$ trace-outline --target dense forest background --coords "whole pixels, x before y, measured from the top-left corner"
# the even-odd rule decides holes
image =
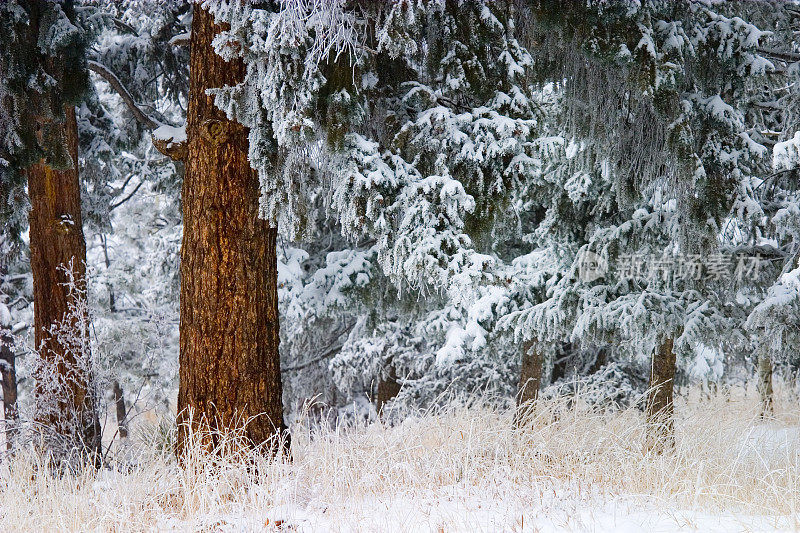
[[[596,405],[640,406],[669,442],[673,389],[701,382],[708,390],[756,381],[768,417],[774,374],[797,386],[800,208],[796,186],[800,141],[797,109],[800,8],[788,1],[678,2],[416,1],[146,2],[10,0],[0,5],[4,42],[0,47],[0,206],[2,220],[0,289],[5,417],[20,431],[49,429],[56,443],[125,436],[131,420],[193,409],[226,427],[238,418],[269,414],[249,438],[259,444],[309,411],[316,421],[388,418],[477,395],[503,405],[587,389]]]

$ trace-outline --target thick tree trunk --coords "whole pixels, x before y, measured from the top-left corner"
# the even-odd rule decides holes
[[[226,62],[211,49],[212,38],[223,29],[213,23],[213,17],[197,4],[194,9],[191,37],[190,68],[190,96],[187,126],[188,150],[182,200],[184,229],[181,257],[180,373],[177,454],[181,457],[189,427],[217,432],[244,428],[243,435],[249,445],[260,445],[285,428],[283,420],[277,300],[277,232],[258,216],[259,189],[257,175],[249,165],[247,130],[239,124],[228,120],[205,93],[206,89],[238,84],[243,78],[245,69],[241,61]],[[217,436],[206,435],[206,444],[215,445]]]
[[[101,435],[92,386],[91,370],[86,363],[91,356],[83,350],[87,334],[85,317],[76,316],[76,310],[85,309],[85,268],[86,248],[82,225],[77,153],[78,145],[77,127],[74,108],[68,107],[65,111],[64,135],[72,162],[72,169],[58,170],[51,167],[43,160],[27,169],[28,189],[31,205],[29,218],[31,268],[33,276],[35,339],[44,366],[36,376],[37,386],[34,391],[39,407],[37,421],[47,430],[68,440],[78,440],[97,461]],[[50,398],[40,386],[42,379],[53,379],[55,375],[63,386],[62,395],[66,392],[66,397]],[[71,287],[64,268],[72,268],[75,284]],[[59,327],[62,335],[51,334],[53,327]]]
[[[522,353],[520,375],[517,397],[517,407],[514,419],[514,426],[519,427],[529,412],[533,402],[537,399],[541,384],[542,372],[542,359],[541,355],[535,348],[535,341],[530,341],[524,342]]]
[[[773,414],[774,410],[773,401],[773,386],[772,382],[773,372],[773,367],[771,357],[765,353],[759,356],[758,361],[758,390],[761,403],[761,418],[770,418]]]
[[[674,381],[676,370],[676,358],[673,348],[673,339],[669,338],[660,345],[652,357],[651,368],[651,374],[648,393],[646,414],[648,426],[647,443],[647,449],[653,451],[660,452],[672,446],[674,442],[673,425],[673,415],[674,411],[673,398]]]

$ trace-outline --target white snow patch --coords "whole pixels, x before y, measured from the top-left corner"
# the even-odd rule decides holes
[[[178,127],[163,124],[155,129],[152,133],[153,138],[157,140],[173,143],[178,143],[185,142],[187,139],[185,125]]]
[[[169,42],[170,45],[177,45],[189,40],[191,36],[191,32],[183,32],[185,33],[178,34],[172,37]]]
[[[0,326],[8,326],[11,324],[12,318],[7,306],[0,302]]]

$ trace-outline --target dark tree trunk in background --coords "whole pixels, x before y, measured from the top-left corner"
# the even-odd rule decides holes
[[[401,390],[401,385],[397,378],[396,370],[390,360],[384,370],[385,374],[382,375],[377,385],[375,399],[375,407],[379,416],[383,413],[385,406],[399,394]]]
[[[528,341],[523,344],[523,349],[521,361],[520,376],[517,395],[517,407],[514,419],[514,425],[518,426],[523,422],[526,415],[530,410],[533,401],[537,399],[541,384],[542,372],[542,356],[535,347],[535,341]]]
[[[648,424],[647,449],[660,452],[672,446],[674,442],[673,423],[674,406],[673,401],[674,380],[676,371],[676,358],[673,348],[673,339],[669,338],[663,341],[653,355],[651,365],[651,374],[647,399],[646,415]]]
[[[113,386],[113,391],[114,395],[119,437],[123,439],[128,437],[127,415],[127,411],[122,388],[118,381],[114,381]]]
[[[4,411],[4,421],[5,427],[0,428],[0,431],[5,431],[6,441],[8,450],[12,450],[13,444],[14,436],[18,419],[17,400],[17,387],[15,361],[15,355],[12,349],[12,340],[11,332],[5,329],[3,324],[0,324],[0,376],[2,379],[2,388]]]
[[[241,428],[247,421],[244,435],[250,445],[259,445],[285,429],[282,406],[277,298],[277,232],[258,216],[259,187],[257,175],[249,165],[247,130],[238,123],[227,120],[225,114],[215,107],[213,97],[205,95],[206,89],[238,84],[243,79],[246,69],[241,61],[226,62],[215,53],[211,41],[222,28],[213,23],[213,16],[195,4],[190,47],[190,96],[187,125],[188,149],[182,199],[184,230],[181,257],[180,338],[180,379],[178,401],[179,432],[176,452],[181,456],[189,427],[222,431]],[[209,435],[204,443],[214,445],[217,437]]]
[[[772,359],[768,354],[764,353],[759,356],[757,365],[758,383],[757,387],[761,403],[761,418],[770,418],[773,414],[774,410],[773,399],[773,382],[772,384],[773,370]]]
[[[37,422],[67,438],[77,438],[96,461],[100,447],[100,428],[91,386],[93,377],[85,364],[76,359],[75,343],[89,335],[80,317],[75,316],[74,310],[85,308],[80,300],[85,298],[85,270],[86,248],[82,226],[80,192],[78,172],[78,141],[75,109],[69,106],[65,111],[64,135],[72,163],[72,169],[55,170],[43,160],[26,170],[31,208],[29,217],[30,231],[30,256],[33,279],[35,333],[36,346],[45,365],[52,365],[44,371],[55,371],[69,389],[69,398],[46,398],[38,387],[34,390],[38,401],[57,402],[57,409],[48,408],[46,415],[37,415]],[[56,324],[62,324],[61,330],[72,337],[72,341],[56,338],[49,332]],[[71,265],[77,291],[68,286],[69,278],[64,270]],[[70,428],[74,420],[78,420],[81,428]]]

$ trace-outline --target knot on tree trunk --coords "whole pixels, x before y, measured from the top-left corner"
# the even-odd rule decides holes
[[[202,138],[215,145],[220,145],[228,141],[231,136],[231,125],[229,121],[223,121],[211,119],[202,122],[200,127]]]

